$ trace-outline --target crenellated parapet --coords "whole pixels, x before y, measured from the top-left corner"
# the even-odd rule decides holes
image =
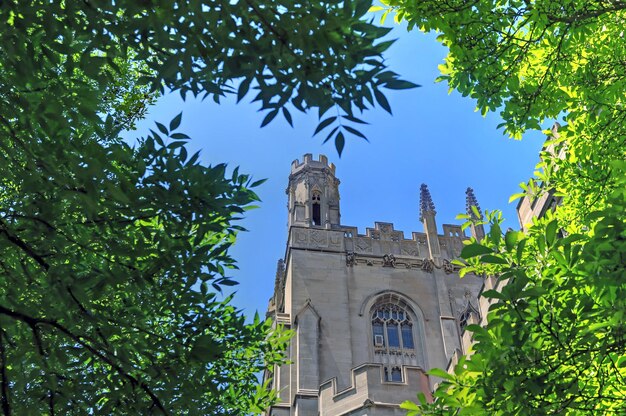
[[[298,159],[294,160],[291,165],[291,171],[290,175],[294,175],[303,171],[307,169],[316,169],[323,170],[328,169],[330,173],[335,174],[336,168],[334,164],[328,162],[328,158],[324,155],[320,155],[316,161],[311,154],[305,154],[301,163]]]
[[[436,234],[438,247],[441,258],[437,261],[430,256],[427,233],[421,232],[410,232],[411,238],[405,238],[405,233],[395,229],[393,223],[381,222],[376,222],[373,228],[366,228],[365,233],[361,234],[356,227],[342,226],[337,229],[321,229],[305,227],[292,227],[289,236],[289,247],[296,249],[316,250],[343,253],[352,253],[347,265],[363,264],[372,265],[380,264],[389,267],[423,268],[428,269],[432,266],[436,268],[445,268],[445,272],[452,272],[454,268],[450,266],[452,260],[459,257],[466,236],[459,225],[443,224],[443,234]]]
[[[347,389],[339,390],[335,379],[331,379],[321,384],[319,391],[319,416],[331,416],[353,414],[364,414],[359,412],[369,409],[376,408],[396,409],[400,411],[399,404],[406,400],[415,400],[415,396],[418,392],[422,392],[431,400],[431,395],[428,377],[422,368],[411,366],[403,366],[401,370],[403,375],[401,382],[385,382],[383,374],[383,366],[379,364],[365,364],[351,369],[351,384]],[[391,386],[399,385],[412,386],[412,389],[395,389]]]

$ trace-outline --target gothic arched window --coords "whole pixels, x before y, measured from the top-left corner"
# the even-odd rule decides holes
[[[471,323],[475,323],[478,322],[479,313],[468,300],[465,310],[460,314],[459,319],[459,324],[461,331],[464,331],[466,326]]]
[[[471,317],[471,311],[468,309],[461,314],[459,321],[459,324],[462,331],[463,331],[468,324],[469,321]]]
[[[313,225],[317,225],[317,226],[321,225],[321,193],[318,191],[313,191],[312,196],[312,219]]]
[[[408,306],[402,301],[397,302],[387,302],[377,303],[374,307],[372,313],[372,339],[375,350],[415,350],[415,345],[413,325]]]
[[[369,319],[371,332],[364,334],[368,339],[370,347],[370,355],[372,362],[381,365],[381,377],[384,382],[401,383],[406,379],[405,366],[427,368],[426,355],[423,340],[423,316],[419,307],[401,294],[389,291],[377,294],[373,301],[371,297],[364,302],[361,310],[365,319]],[[369,313],[365,314],[365,307],[369,309]]]

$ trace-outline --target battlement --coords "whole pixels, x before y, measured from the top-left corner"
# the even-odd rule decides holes
[[[334,176],[336,168],[334,164],[328,162],[327,156],[321,154],[318,156],[318,160],[314,160],[312,154],[308,153],[303,156],[302,163],[297,159],[294,160],[291,165],[291,173],[292,175],[307,166],[318,169],[329,169]]]
[[[425,232],[411,232],[411,238],[405,238],[404,233],[394,229],[393,223],[381,222],[375,222],[374,228],[367,228],[365,234],[359,233],[357,227],[341,226],[331,229],[300,227],[290,227],[289,247],[294,248],[343,253],[348,252],[360,256],[381,257],[392,254],[398,258],[414,258],[412,263],[421,264],[420,261],[431,258],[435,261],[435,266],[441,266],[443,259],[450,260],[458,258],[463,246],[463,240],[468,239],[460,225],[443,224],[443,234],[437,234],[430,237]],[[437,251],[433,252],[434,244]]]
[[[337,380],[333,378],[321,384],[319,391],[319,402],[320,416],[343,415],[373,407],[378,408],[399,409],[399,404],[407,400],[414,400],[416,392],[423,392],[428,399],[432,401],[428,377],[420,367],[408,366],[402,366],[403,382],[383,382],[382,364],[363,364],[351,370],[351,385],[346,389],[338,392]]]
[[[393,223],[383,222],[374,222],[374,228],[367,227],[365,234],[359,233],[358,228],[350,226],[341,226],[341,228],[344,232],[346,237],[361,237],[370,238],[375,240],[392,241],[416,241],[425,243],[426,239],[426,234],[423,232],[411,232],[411,238],[405,238],[404,231],[396,230]],[[443,234],[439,234],[439,237],[454,237],[462,239],[466,239],[467,237],[461,226],[454,224],[443,224]]]

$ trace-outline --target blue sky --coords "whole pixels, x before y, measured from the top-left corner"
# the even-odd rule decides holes
[[[423,85],[418,89],[386,92],[393,111],[393,117],[379,108],[365,113],[363,118],[371,124],[361,130],[369,137],[369,144],[360,138],[350,138],[340,159],[332,143],[322,144],[323,137],[311,137],[317,123],[316,114],[293,114],[295,127],[291,128],[284,119],[277,118],[268,126],[259,129],[264,113],[258,113],[255,104],[248,104],[252,95],[237,105],[233,97],[219,105],[211,101],[189,100],[182,102],[176,93],[161,98],[135,133],[144,136],[149,128],[154,128],[154,121],[167,122],[183,110],[181,130],[193,138],[189,148],[201,151],[201,159],[205,164],[228,163],[230,170],[239,165],[240,171],[252,174],[255,179],[268,178],[267,182],[256,190],[262,201],[259,209],[249,211],[242,223],[250,232],[241,233],[231,253],[238,261],[240,269],[231,273],[240,283],[233,303],[250,315],[257,311],[264,314],[273,289],[276,263],[285,253],[287,232],[286,189],[291,162],[306,153],[326,154],[337,167],[336,174],[340,181],[342,225],[357,226],[361,234],[376,221],[391,222],[409,238],[412,231],[423,231],[419,221],[418,198],[420,183],[427,183],[436,206],[439,232],[443,223],[458,223],[454,217],[465,210],[465,188],[472,186],[482,209],[501,209],[507,221],[505,226],[516,227],[515,203],[508,204],[509,196],[518,191],[518,185],[532,175],[545,136],[537,132],[521,141],[511,140],[495,127],[502,121],[496,113],[483,117],[476,112],[473,100],[455,93],[449,94],[447,84],[434,82],[446,52],[433,36],[397,27],[390,34],[399,40],[385,53],[389,67],[410,81]]]

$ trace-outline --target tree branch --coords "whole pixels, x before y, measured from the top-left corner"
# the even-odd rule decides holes
[[[19,248],[40,265],[40,266],[47,271],[49,270],[50,266],[46,261],[29,246],[23,241],[16,236],[9,232],[7,225],[4,221],[0,220],[0,234],[5,234],[8,240]]]
[[[11,410],[9,402],[9,383],[6,368],[6,353],[4,341],[4,330],[0,327],[0,365],[1,387],[1,403],[4,416],[11,416]]]
[[[45,325],[50,326],[56,329],[73,341],[85,348],[99,360],[105,363],[118,373],[122,377],[129,381],[132,386],[139,386],[150,398],[155,406],[165,415],[169,414],[159,399],[148,385],[138,379],[125,371],[120,365],[116,363],[109,357],[85,341],[84,337],[75,334],[55,320],[37,318],[0,306],[0,313],[17,320],[23,321],[32,328],[38,325]],[[0,347],[4,348],[1,342]],[[5,412],[5,416],[9,414]],[[5,365],[3,360],[2,365]]]

